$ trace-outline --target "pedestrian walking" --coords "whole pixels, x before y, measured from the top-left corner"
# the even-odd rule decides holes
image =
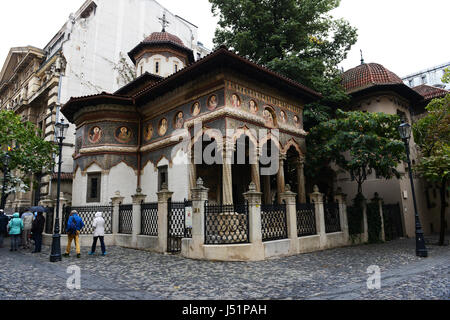
[[[106,255],[106,250],[104,242],[105,225],[105,221],[103,217],[102,216],[102,212],[97,212],[93,221],[94,232],[93,237],[93,242],[91,250],[88,255],[92,255],[95,254],[96,247],[97,243],[97,240],[100,239],[102,253],[102,257]]]
[[[68,257],[70,254],[72,239],[73,241],[74,239],[76,248],[77,258],[80,258],[81,254],[81,252],[79,240],[79,235],[81,230],[84,226],[84,224],[81,218],[78,214],[77,211],[73,210],[70,215],[67,223],[66,230],[68,238],[67,247],[66,246],[66,251],[64,254],[65,257]]]
[[[32,226],[32,232],[35,243],[35,248],[33,252],[34,253],[36,253],[41,252],[42,240],[42,234],[44,230],[45,224],[45,218],[42,212],[39,212],[35,220],[33,221]]]
[[[10,221],[8,225],[9,230],[9,234],[11,237],[11,247],[10,251],[17,251],[19,246],[20,237],[23,229],[23,222],[20,218],[19,212],[18,214],[17,212],[13,214],[13,218]]]
[[[7,228],[9,220],[7,216],[5,215],[3,210],[1,208],[0,210],[0,248],[3,248],[4,237],[6,236],[7,232]]]
[[[23,222],[23,226],[24,226],[22,234],[22,245],[23,249],[29,249],[31,245],[31,231],[34,218],[34,214],[28,211],[23,213],[21,218]]]

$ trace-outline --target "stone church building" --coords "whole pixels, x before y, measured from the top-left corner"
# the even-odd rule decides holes
[[[118,190],[124,198],[123,203],[130,203],[137,190],[147,195],[147,201],[157,201],[157,192],[166,184],[173,193],[173,200],[178,201],[190,198],[190,191],[195,185],[197,178],[201,177],[209,191],[209,202],[228,204],[243,202],[243,193],[247,191],[250,182],[255,182],[257,192],[263,192],[263,203],[281,202],[279,195],[284,191],[288,179],[300,202],[305,202],[303,163],[305,155],[305,132],[302,125],[303,106],[319,98],[321,94],[241,57],[223,47],[195,62],[194,53],[180,38],[164,31],[153,33],[128,53],[135,66],[139,78],[114,92],[72,98],[62,107],[61,112],[76,128],[73,176],[72,206],[99,205],[108,205]],[[260,161],[265,151],[276,156],[277,170],[271,174],[260,174],[270,163]],[[212,154],[218,161],[211,164],[196,156],[195,146],[199,146],[201,154],[213,145],[216,149]],[[238,150],[245,150],[242,162],[237,161]],[[262,128],[267,134],[258,134]]]

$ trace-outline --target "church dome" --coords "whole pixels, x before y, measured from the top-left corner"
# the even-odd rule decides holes
[[[166,43],[170,43],[178,45],[184,47],[184,44],[182,40],[178,37],[170,33],[166,32],[154,32],[149,36],[145,38],[143,42],[146,43],[162,43],[160,42]]]
[[[347,93],[350,93],[368,88],[374,86],[381,85],[404,84],[400,77],[383,66],[379,64],[375,63],[364,63],[360,65],[347,71],[343,75],[343,79],[342,83]]]

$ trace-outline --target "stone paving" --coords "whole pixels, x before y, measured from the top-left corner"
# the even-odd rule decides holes
[[[450,246],[428,246],[430,256],[425,259],[415,256],[415,239],[402,239],[382,244],[364,245],[340,248],[259,262],[217,262],[189,260],[176,255],[165,255],[117,247],[108,247],[108,256],[87,256],[88,248],[83,248],[81,258],[77,259],[73,250],[70,257],[56,263],[49,263],[50,248],[44,246],[41,254],[32,254],[28,251],[10,252],[8,248],[0,249],[0,300],[73,299],[87,300],[100,299],[192,300],[293,299],[435,299],[450,300]],[[75,264],[81,268],[81,290],[68,290],[65,284],[68,278],[67,267]],[[381,272],[381,289],[368,290],[366,283],[368,278],[367,269],[370,265],[379,265]]]

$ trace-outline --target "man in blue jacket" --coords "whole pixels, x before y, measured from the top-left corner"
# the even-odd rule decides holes
[[[67,223],[66,230],[68,238],[68,240],[66,250],[64,254],[65,257],[68,257],[70,254],[72,240],[75,240],[75,244],[76,248],[77,258],[80,258],[81,254],[79,239],[80,230],[84,227],[84,224],[81,218],[78,214],[74,209],[71,213]]]

